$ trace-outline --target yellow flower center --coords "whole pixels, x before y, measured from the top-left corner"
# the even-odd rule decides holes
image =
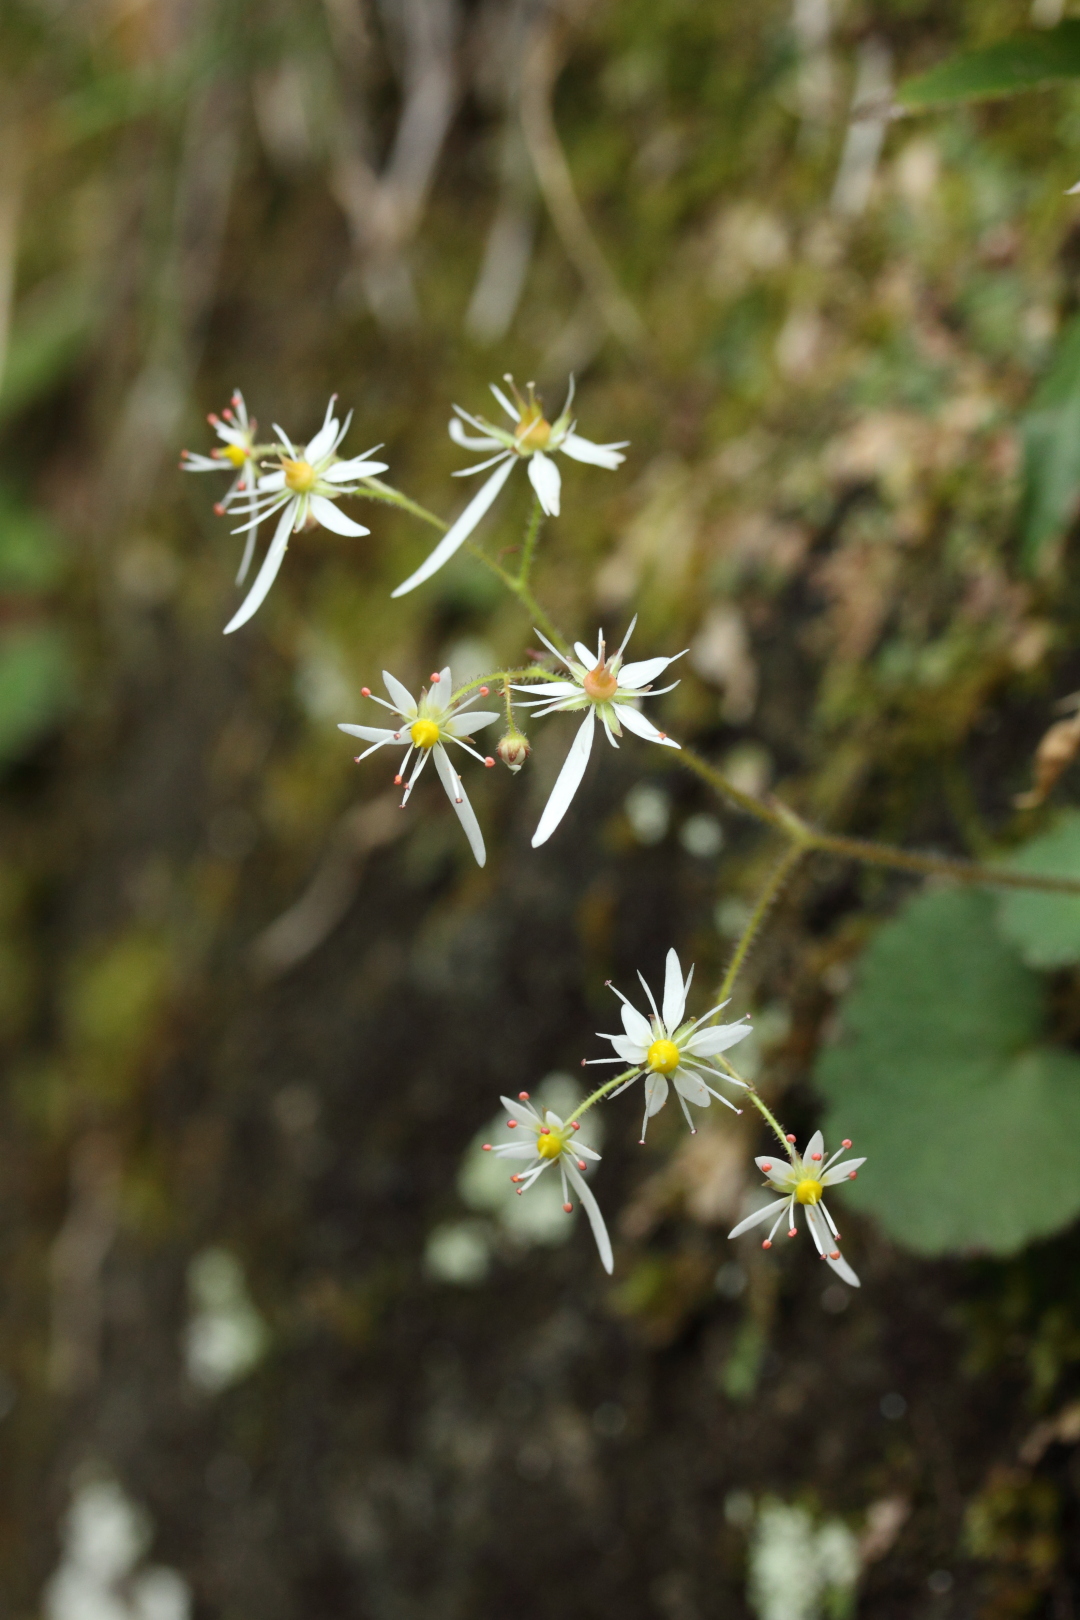
[[[615,696],[618,685],[617,676],[611,672],[606,663],[601,663],[583,677],[583,687],[588,697],[596,702],[608,702]]]
[[[439,727],[433,720],[421,719],[413,723],[410,729],[411,740],[416,748],[429,749],[439,741]]]
[[[542,1158],[554,1160],[561,1155],[565,1144],[563,1137],[554,1129],[545,1134],[540,1134],[537,1139],[537,1151]]]
[[[229,444],[223,451],[224,458],[234,467],[238,469],[244,466],[248,456],[242,447],[234,444]]]
[[[795,1197],[802,1205],[816,1204],[821,1200],[824,1190],[822,1182],[811,1177],[805,1177],[797,1183],[795,1190]]]
[[[651,1044],[647,1053],[647,1064],[652,1071],[665,1075],[670,1075],[678,1068],[680,1061],[680,1050],[673,1041],[666,1039],[658,1039]]]
[[[317,480],[315,469],[305,460],[293,460],[283,457],[283,464],[285,472],[285,481],[288,488],[297,494],[307,494],[312,490]]]
[[[515,430],[515,439],[520,450],[536,451],[545,449],[549,443],[552,429],[550,423],[544,419],[540,405],[534,401],[524,410]]]

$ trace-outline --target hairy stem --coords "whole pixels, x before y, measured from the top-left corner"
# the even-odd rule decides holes
[[[527,587],[544,513],[538,497],[535,496],[526,529],[517,581],[520,587]]]
[[[565,1125],[570,1125],[603,1097],[636,1074],[642,1072],[635,1068],[631,1068],[621,1073],[599,1087],[583,1101],[565,1121]]]
[[[717,1001],[721,1006],[730,997],[734,984],[768,912],[806,851],[802,841],[793,839],[767,879],[736,945],[717,995]]]

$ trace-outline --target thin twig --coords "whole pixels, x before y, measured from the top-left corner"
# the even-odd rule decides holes
[[[767,914],[806,851],[805,845],[799,840],[792,840],[789,846],[775,866],[765,884],[737,943],[717,994],[718,1011],[731,995],[734,984]]]

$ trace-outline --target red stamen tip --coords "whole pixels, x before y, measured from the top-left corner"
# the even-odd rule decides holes
[[[771,1162],[763,1161],[761,1167],[762,1171],[765,1173],[770,1173],[773,1167]]]
[[[486,1142],[483,1146],[483,1151],[492,1151],[492,1144]]]
[[[495,764],[495,759],[489,756],[484,758],[484,763],[487,768],[492,768]]]
[[[219,419],[215,413],[212,412],[207,414],[207,421],[212,425],[216,424]]]
[[[545,1125],[540,1128],[539,1134],[550,1134],[550,1128]]]
[[[582,1059],[580,1062],[580,1066],[583,1067],[587,1066],[587,1060]]]
[[[442,675],[438,672],[433,672],[430,677],[430,681],[432,685],[439,684]]]
[[[786,1140],[790,1143],[794,1143],[796,1139],[793,1134],[786,1135]]]
[[[525,1091],[521,1091],[518,1095],[518,1099],[522,1101],[528,1101],[530,1094]]]
[[[828,1257],[834,1261],[840,1259],[840,1251],[838,1250],[831,1251]]]
[[[580,1122],[576,1121],[571,1122],[571,1127],[574,1131],[578,1131],[580,1128]]]
[[[225,407],[222,414],[226,421],[232,421],[233,417],[233,412],[229,407]]]
[[[516,1119],[509,1119],[507,1122],[507,1127],[512,1129],[517,1127],[518,1122]]]
[[[658,735],[660,740],[667,740],[667,734],[663,732],[659,732]]]
[[[513,1174],[510,1179],[512,1184],[516,1184],[522,1179],[519,1174]]]
[[[643,1136],[639,1141],[639,1145],[645,1146],[645,1139]]]
[[[844,1149],[849,1149],[852,1147],[852,1143],[851,1139],[843,1139],[841,1144]]]
[[[371,697],[371,690],[365,686],[361,690],[361,695],[365,697]]]
[[[241,402],[242,397],[238,389],[231,397],[232,404],[238,407]]]
[[[848,1173],[847,1179],[854,1181],[857,1177],[857,1171],[853,1170]]]
[[[571,1202],[565,1202],[562,1207],[565,1213],[569,1214],[573,1211],[573,1206]]]
[[[489,695],[490,688],[485,685],[479,688],[479,695],[485,697]]]
[[[399,774],[394,776],[394,785],[401,785],[403,781],[403,777]]]
[[[582,1159],[578,1159],[577,1164],[579,1170],[584,1171],[586,1168],[586,1162]]]
[[[794,1238],[797,1234],[797,1228],[793,1226],[794,1227],[789,1228],[788,1233],[789,1238]]]
[[[820,1161],[823,1155],[819,1152],[811,1155],[812,1160],[816,1161]]]
[[[225,508],[223,504],[219,502],[214,504],[213,509],[216,515],[221,516],[225,514]]]
[[[769,1250],[772,1246],[772,1241],[769,1239],[767,1239],[762,1242],[762,1248],[765,1250]]]

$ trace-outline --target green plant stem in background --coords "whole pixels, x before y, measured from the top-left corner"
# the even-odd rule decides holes
[[[738,975],[769,910],[806,851],[805,843],[794,839],[769,876],[754,906],[749,919],[737,943],[717,994],[717,1012],[712,1021],[715,1022],[723,1005],[729,998]]]
[[[527,587],[543,518],[543,511],[538,498],[534,497],[533,504],[526,529],[522,551],[521,562],[518,575],[518,586]]]
[[[571,1125],[575,1121],[598,1101],[632,1076],[638,1071],[632,1068],[623,1072],[601,1085],[583,1101],[565,1121],[566,1125]]]

